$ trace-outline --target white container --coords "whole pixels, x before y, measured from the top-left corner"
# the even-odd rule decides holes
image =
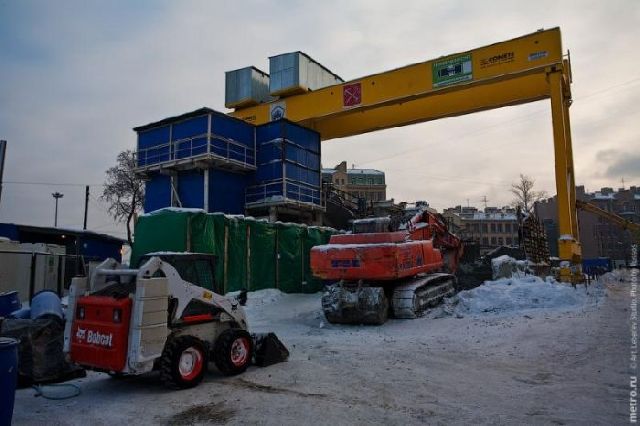
[[[344,82],[341,78],[314,60],[303,52],[298,51],[274,56],[270,57],[270,93],[274,96],[291,95],[319,89]]]
[[[228,108],[235,108],[255,105],[273,100],[269,94],[269,75],[266,73],[254,67],[247,67],[236,70],[225,72],[225,106]]]

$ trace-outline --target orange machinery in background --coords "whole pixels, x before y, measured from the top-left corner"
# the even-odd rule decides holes
[[[422,211],[409,220],[404,226],[404,230],[392,232],[385,230],[390,224],[389,218],[377,218],[354,221],[354,233],[331,236],[329,244],[313,247],[311,251],[311,270],[319,279],[335,281],[323,297],[323,308],[329,322],[350,323],[368,323],[379,324],[386,321],[390,308],[396,318],[416,318],[429,306],[440,302],[444,297],[453,293],[455,284],[454,272],[462,255],[462,245],[459,238],[449,232],[441,215],[427,211]]]

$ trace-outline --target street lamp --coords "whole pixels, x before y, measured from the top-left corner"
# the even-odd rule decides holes
[[[54,223],[54,227],[57,227],[58,206],[58,200],[64,196],[65,195],[59,192],[55,192],[51,194],[55,200],[55,210]]]

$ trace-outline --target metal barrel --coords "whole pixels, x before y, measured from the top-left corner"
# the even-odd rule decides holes
[[[18,341],[12,338],[0,337],[0,426],[11,426],[15,396],[15,391],[17,382],[18,360]]]
[[[31,309],[28,307],[24,307],[12,312],[8,317],[8,318],[13,319],[30,319],[31,317]]]
[[[36,294],[31,301],[31,319],[38,319],[48,317],[56,317],[62,320],[63,316],[61,301],[57,294],[51,290],[43,290]]]
[[[21,308],[21,303],[17,291],[9,291],[11,292],[0,293],[0,317],[6,317],[12,312],[17,310]]]

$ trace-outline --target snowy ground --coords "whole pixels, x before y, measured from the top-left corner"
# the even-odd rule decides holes
[[[273,289],[250,294],[248,310],[252,331],[275,331],[291,351],[290,361],[265,368],[252,367],[241,376],[223,377],[213,370],[198,388],[172,392],[162,387],[156,374],[117,381],[97,372],[75,382],[83,388],[80,397],[64,401],[51,401],[34,397],[33,389],[18,390],[14,418],[14,424],[183,424],[203,423],[260,424],[503,424],[619,424],[628,421],[629,283],[608,275],[605,282],[589,287],[572,287],[530,278],[496,281],[462,293],[418,320],[391,320],[381,327],[336,326],[326,323],[320,309],[320,295],[284,295]]]

